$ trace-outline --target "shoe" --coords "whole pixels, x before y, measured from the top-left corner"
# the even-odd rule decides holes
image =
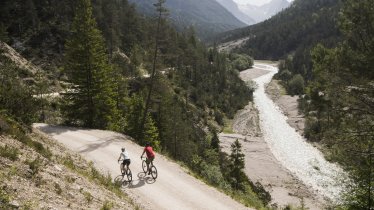
[[[148,175],[151,175],[151,172],[148,172]]]

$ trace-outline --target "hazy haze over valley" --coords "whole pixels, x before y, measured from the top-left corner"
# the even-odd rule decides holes
[[[238,4],[244,4],[242,5],[249,4],[259,6],[261,6],[265,4],[270,2],[272,0],[233,0]],[[286,0],[289,2],[293,2],[293,0]]]

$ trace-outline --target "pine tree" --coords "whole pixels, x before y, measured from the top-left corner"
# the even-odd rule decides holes
[[[245,181],[245,177],[246,177],[242,169],[244,169],[244,163],[245,165],[244,159],[245,155],[243,154],[241,150],[242,146],[237,138],[236,140],[231,146],[231,153],[230,158],[229,158],[231,163],[230,166],[232,181],[231,180],[233,187],[237,190],[244,190],[243,183]]]
[[[66,62],[64,68],[70,78],[71,88],[64,97],[66,103],[64,107],[64,111],[67,118],[71,123],[79,124],[85,126],[95,128],[102,128],[115,129],[115,122],[118,115],[115,106],[115,97],[110,76],[113,68],[110,66],[106,52],[104,41],[100,31],[97,28],[95,20],[92,14],[92,9],[90,0],[77,0],[76,13],[72,26],[72,34],[70,38],[66,43],[66,52],[65,56]]]
[[[154,150],[159,151],[160,151],[160,143],[158,130],[156,126],[154,121],[150,115],[148,115],[146,121],[146,123],[144,129],[144,137],[145,141],[150,143]]]
[[[216,131],[213,131],[213,136],[211,140],[211,147],[217,151],[219,151],[220,148],[219,143],[220,143],[219,138]]]
[[[155,40],[155,45],[153,59],[152,72],[151,72],[149,88],[145,104],[145,107],[142,120],[141,126],[141,130],[143,130],[146,122],[146,117],[147,119],[149,109],[151,105],[151,98],[153,91],[156,73],[156,66],[158,57],[160,37],[161,25],[163,23],[164,17],[167,11],[167,9],[163,6],[166,1],[167,0],[158,0],[158,2],[154,4],[155,7],[158,14],[157,26]],[[144,139],[144,132],[141,132],[138,138],[141,141],[145,140]]]

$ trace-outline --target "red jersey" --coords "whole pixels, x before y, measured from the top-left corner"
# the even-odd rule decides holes
[[[147,158],[151,158],[155,157],[155,154],[152,148],[153,147],[147,146],[149,147],[145,147],[144,151],[146,152]]]

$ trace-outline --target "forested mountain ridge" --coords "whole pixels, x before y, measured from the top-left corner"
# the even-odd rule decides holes
[[[39,1],[35,0],[19,1],[7,0],[1,1],[0,14],[0,39],[13,47],[25,57],[43,69],[43,75],[49,80],[38,85],[33,89],[24,87],[17,77],[11,74],[13,66],[11,62],[0,66],[2,84],[9,82],[14,85],[0,86],[0,101],[10,102],[6,104],[0,103],[1,115],[8,115],[27,125],[40,121],[60,124],[118,131],[133,137],[140,144],[150,142],[154,149],[168,155],[176,160],[183,162],[199,176],[203,177],[208,183],[226,191],[246,203],[260,208],[269,202],[269,198],[265,196],[260,199],[253,191],[257,186],[250,182],[243,172],[235,168],[237,179],[229,179],[231,170],[227,170],[231,160],[219,150],[217,133],[223,125],[225,118],[232,118],[236,111],[246,105],[251,98],[252,90],[239,78],[237,65],[231,64],[241,57],[219,53],[216,49],[209,49],[199,41],[193,30],[187,30],[183,33],[179,33],[168,23],[162,0],[157,1],[154,10],[161,12],[157,19],[151,19],[139,14],[133,5],[126,0],[80,0],[76,1],[64,0]],[[60,86],[62,98],[57,99],[33,96],[51,92],[53,86]],[[12,105],[15,97],[17,104],[25,105],[20,109]],[[25,116],[23,110],[29,110]],[[17,94],[23,94],[21,99]],[[147,73],[151,77],[144,77]]]
[[[169,11],[170,15],[169,17],[177,28],[182,31],[191,26],[194,27],[199,37],[205,40],[210,38],[214,35],[227,31],[246,26],[246,24],[237,19],[237,18],[222,6],[215,0],[204,0],[200,1],[190,0],[167,0],[165,6]],[[137,5],[137,9],[143,13],[151,16],[155,14],[150,1],[146,0],[131,0],[129,1]]]
[[[276,60],[300,49],[317,43],[323,41],[329,44],[335,41],[339,34],[337,27],[336,20],[341,3],[340,0],[312,0],[308,1],[300,0],[295,0],[290,7],[284,10],[270,19],[258,24],[224,33],[218,37],[218,42],[224,42],[249,37],[249,40],[238,51],[253,55],[257,59],[272,59]]]

